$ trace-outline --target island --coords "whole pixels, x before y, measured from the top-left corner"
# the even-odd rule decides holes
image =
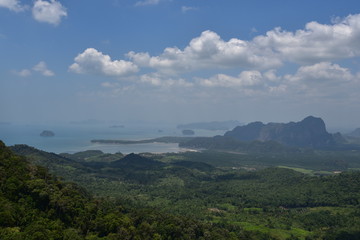
[[[110,128],[125,128],[125,126],[123,125],[114,125],[110,126]]]
[[[49,130],[45,130],[41,132],[40,135],[40,136],[45,137],[54,137],[55,135],[55,133]]]
[[[188,141],[192,139],[192,137],[172,137],[168,136],[170,137],[162,137],[150,139],[140,140],[113,140],[97,139],[91,140],[91,143],[104,144],[138,144],[157,143],[182,143]]]
[[[214,131],[221,130],[229,130],[235,128],[236,126],[240,126],[244,124],[238,121],[213,121],[211,122],[198,122],[185,124],[181,124],[176,127],[179,129],[197,129]]]
[[[189,129],[184,129],[186,130],[182,130],[182,134],[184,135],[191,136],[189,135],[193,135],[196,133],[194,131]]]

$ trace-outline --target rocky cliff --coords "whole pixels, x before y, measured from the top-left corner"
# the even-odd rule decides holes
[[[289,146],[306,147],[318,148],[325,147],[329,147],[335,145],[336,143],[333,135],[327,132],[324,121],[320,118],[309,116],[299,122],[281,123],[272,123],[264,124],[261,122],[254,122],[244,126],[239,126],[230,131],[226,132],[225,135],[243,141],[251,141],[255,140],[264,141],[275,141]]]

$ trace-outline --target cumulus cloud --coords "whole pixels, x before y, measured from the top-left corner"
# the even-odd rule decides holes
[[[197,8],[193,7],[186,6],[182,6],[181,9],[181,10],[183,13],[187,13],[189,11],[197,10]]]
[[[43,61],[40,62],[32,68],[34,71],[38,72],[44,76],[50,77],[56,75],[52,71],[48,69],[46,63]]]
[[[341,67],[340,65],[328,62],[322,62],[307,66],[302,66],[293,74],[288,74],[283,77],[283,82],[288,88],[294,94],[298,93],[303,94],[310,96],[335,96],[341,94],[344,96],[354,91],[358,91],[359,87],[359,82],[360,78],[359,74],[352,74],[348,68]]]
[[[57,25],[61,22],[62,18],[67,16],[67,11],[65,7],[63,7],[61,3],[56,1],[57,0],[50,0],[50,2],[41,0],[36,0],[32,9],[32,12],[34,19],[40,22],[43,22],[55,25]]]
[[[203,32],[198,36],[190,40],[184,48],[172,47],[166,47],[160,55],[152,55],[147,52],[130,52],[126,55],[130,61],[118,60],[112,61],[109,56],[103,54],[95,49],[87,49],[75,58],[75,63],[69,67],[71,71],[79,73],[94,73],[112,76],[119,76],[139,72],[141,74],[132,76],[135,83],[141,83],[157,87],[192,87],[197,90],[201,87],[207,91],[214,90],[218,88],[231,88],[245,92],[271,94],[295,94],[299,93],[324,95],[337,92],[337,88],[348,89],[354,89],[359,82],[360,74],[353,74],[350,69],[341,66],[335,62],[339,60],[360,57],[360,14],[338,19],[327,25],[314,22],[307,23],[305,28],[292,32],[276,28],[263,35],[257,36],[250,40],[243,40],[236,38],[225,40],[215,32],[208,30]],[[203,77],[207,70],[222,72],[209,77]],[[238,70],[239,74],[231,76],[226,73]],[[192,73],[192,77],[186,79],[187,73]],[[297,70],[289,72],[296,66]],[[277,72],[283,73],[279,76]],[[290,64],[292,68],[287,68]]]
[[[173,74],[174,73],[188,72],[201,69],[214,68],[228,68],[232,67],[243,68],[253,68],[260,69],[277,67],[281,65],[281,61],[270,51],[255,46],[250,42],[234,38],[227,41],[222,40],[218,34],[212,31],[204,31],[199,37],[192,39],[187,47],[183,50],[176,47],[166,48],[160,56],[150,56],[149,53],[141,53],[129,52],[128,57],[133,61],[140,66],[153,68],[161,72]]]
[[[328,62],[321,62],[316,64],[308,66],[304,66],[300,67],[294,75],[286,75],[285,78],[290,81],[300,82],[323,82],[327,83],[332,82],[339,82],[337,83],[355,80],[355,76],[351,73],[349,69],[341,67],[337,64],[335,64]]]
[[[70,71],[81,74],[101,74],[109,76],[123,76],[128,74],[135,73],[139,70],[137,66],[133,63],[128,61],[120,60],[111,60],[110,56],[102,53],[93,48],[88,48],[82,53],[75,57],[75,62],[69,68]]]
[[[55,74],[53,71],[49,70],[44,61],[40,61],[39,63],[34,66],[30,69],[26,69],[26,68],[19,71],[14,70],[12,73],[18,76],[22,77],[26,77],[30,76],[35,72],[39,73],[44,76],[47,77],[51,77],[55,75]]]
[[[13,70],[15,71],[11,71],[16,75],[22,77],[27,77],[31,75],[31,71],[28,69],[23,69],[19,71]]]
[[[135,6],[141,6],[152,5],[156,5],[160,3],[160,0],[145,0],[143,1],[139,1],[135,3]]]
[[[259,35],[248,41],[235,38],[225,41],[216,33],[209,30],[202,32],[200,36],[192,39],[184,49],[180,49],[176,47],[169,47],[164,49],[163,53],[157,56],[152,56],[146,52],[134,53],[136,52],[129,52],[128,57],[139,66],[152,68],[162,73],[173,74],[195,71],[203,69],[226,68],[239,68],[251,70],[261,70],[277,68],[287,63],[294,63],[302,65],[307,65],[327,61],[332,61],[360,56],[360,14],[356,15],[350,15],[343,19],[338,20],[329,25],[315,22],[310,22],[306,24],[305,28],[292,32],[276,28],[268,32],[264,35]]]
[[[237,76],[232,76],[225,74],[217,74],[209,78],[197,78],[196,81],[197,85],[209,88],[230,88],[239,90],[246,94],[254,94],[254,93],[271,96],[280,94],[297,95],[316,97],[335,96],[341,93],[344,97],[348,91],[348,93],[355,91],[354,89],[359,89],[360,73],[356,74],[352,74],[348,68],[341,67],[340,65],[328,62],[322,62],[311,65],[299,67],[294,74],[277,75],[275,70],[271,70],[262,72],[256,70],[248,71],[243,71]]]
[[[322,61],[332,61],[338,59],[349,58],[357,56],[360,56],[360,46],[358,43],[360,39],[360,14],[355,15],[351,15],[341,20],[339,19],[331,25],[321,24],[317,22],[310,22],[306,24],[305,29],[298,30],[294,32],[285,31],[280,28],[276,28],[266,33],[266,35],[254,38],[253,43],[258,46],[278,53],[284,60],[303,64],[307,64]]]
[[[298,94],[312,98],[315,97],[325,97],[338,98],[339,96],[347,98],[348,97],[359,91],[359,85],[360,75],[351,73],[350,69],[342,67],[340,65],[328,62],[321,62],[312,65],[302,66],[293,74],[288,74],[283,77],[283,82],[287,87],[289,92],[294,95]]]
[[[0,7],[3,7],[7,8],[12,11],[19,12],[23,11],[27,9],[27,7],[22,5],[18,0],[0,0]]]
[[[217,74],[209,78],[197,78],[196,81],[198,85],[206,87],[222,87],[244,89],[255,89],[259,90],[270,89],[275,89],[282,84],[282,77],[277,75],[275,70],[270,70],[262,72],[255,70],[249,71],[243,71],[237,76],[232,76],[225,74]]]
[[[258,85],[262,82],[263,77],[261,73],[258,71],[243,71],[236,77],[231,76],[224,74],[218,74],[210,78],[206,79],[200,79],[198,80],[200,84],[200,85],[210,87],[219,87],[217,86],[224,87],[248,87]]]
[[[193,83],[189,82],[182,78],[176,79],[166,77],[156,73],[152,73],[150,74],[145,74],[140,77],[140,81],[143,83],[146,83],[154,86],[165,87],[171,87],[175,86],[186,87],[192,87],[193,85]]]
[[[19,71],[14,70],[13,73],[14,74],[21,77],[27,77],[31,75],[35,72],[37,72],[44,76],[49,77],[53,76],[55,75],[53,71],[49,70],[45,62],[44,61],[40,61],[39,63],[34,66],[30,69],[23,69]]]

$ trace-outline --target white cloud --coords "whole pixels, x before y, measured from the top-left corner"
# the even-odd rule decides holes
[[[186,6],[182,6],[181,9],[181,10],[183,13],[187,13],[189,11],[197,10],[197,8],[193,7]]]
[[[294,75],[286,75],[285,78],[290,81],[302,82],[331,83],[338,82],[336,83],[351,81],[355,79],[355,76],[351,73],[349,69],[341,67],[337,64],[333,64],[329,62],[322,62],[313,65],[300,67]]]
[[[201,69],[214,68],[248,68],[263,69],[277,67],[281,65],[281,61],[277,58],[273,52],[258,48],[250,42],[237,39],[234,38],[227,41],[222,40],[219,35],[211,31],[204,31],[199,37],[192,39],[187,47],[183,51],[176,47],[166,48],[162,54],[158,56],[150,56],[149,53],[141,53],[129,52],[127,56],[140,66],[154,68],[161,72],[170,74],[194,71]]]
[[[322,24],[315,22],[310,22],[306,24],[305,29],[298,30],[294,32],[285,31],[280,28],[276,28],[266,33],[266,35],[254,38],[253,43],[259,47],[265,48],[278,53],[284,60],[304,64],[313,63],[321,61],[330,61],[338,59],[349,58],[357,56],[360,56],[360,45],[358,44],[360,40],[360,14],[355,15],[350,15],[342,20],[338,20],[331,25]]]
[[[50,24],[57,25],[61,22],[62,17],[66,17],[67,16],[67,12],[65,7],[63,7],[61,3],[56,1],[57,0],[50,0],[50,2],[46,1],[38,0],[36,0],[33,7],[32,12],[34,19],[40,22],[45,22]]]
[[[0,0],[0,7],[3,7],[7,8],[12,11],[19,12],[23,11],[27,9],[27,6],[23,6],[18,0]]]
[[[340,59],[346,59],[360,56],[360,14],[356,15],[350,15],[342,20],[338,20],[329,25],[312,22],[306,24],[305,29],[301,29],[293,32],[285,31],[280,28],[276,28],[266,33],[266,35],[260,35],[249,41],[233,38],[227,41],[223,40],[218,34],[212,31],[203,31],[200,36],[192,39],[184,49],[180,49],[176,47],[169,47],[164,49],[163,53],[157,56],[152,56],[146,52],[134,53],[136,52],[129,52],[128,57],[139,66],[152,68],[159,72],[169,74],[177,74],[205,69],[236,68],[247,70],[259,70],[274,69],[289,63],[294,63],[303,65],[307,65],[327,61],[334,61]]]
[[[332,97],[341,95],[346,96],[358,91],[360,80],[360,73],[356,74],[352,74],[350,70],[339,65],[328,62],[322,62],[311,65],[302,66],[293,74],[289,74],[282,76],[278,76],[274,70],[270,70],[263,73],[255,70],[251,71],[243,71],[237,76],[232,76],[224,74],[217,74],[209,78],[197,78],[196,83],[201,86],[216,89],[220,87],[239,90],[247,95],[255,95],[270,96],[286,94],[289,96],[296,96],[294,95],[313,97]]]
[[[243,71],[236,77],[231,76],[224,74],[218,74],[208,79],[199,79],[199,83],[204,86],[211,87],[219,87],[217,86],[226,87],[245,87],[254,86],[260,84],[262,80],[262,74],[258,71]]]
[[[34,71],[38,72],[44,76],[50,77],[56,75],[52,71],[48,69],[46,63],[43,61],[41,61],[31,69],[35,70]]]
[[[350,70],[339,65],[328,62],[322,62],[311,65],[300,67],[294,74],[290,75],[290,74],[283,76],[283,82],[287,87],[289,92],[295,95],[308,96],[310,99],[315,98],[332,98],[336,99],[340,97],[346,99],[349,97],[354,95],[354,93],[358,94],[359,89],[360,77],[359,73],[357,74],[352,74]]]
[[[16,75],[22,77],[27,77],[31,75],[31,71],[28,69],[23,69],[19,71],[11,71]]]
[[[132,75],[131,81],[161,88],[172,87],[193,87],[194,90],[202,88],[206,91],[214,91],[218,88],[227,89],[234,88],[238,92],[271,96],[285,94],[291,95],[302,94],[306,96],[317,96],[335,95],[339,89],[343,92],[347,90],[358,89],[360,74],[352,74],[350,70],[332,62],[341,59],[348,59],[360,57],[360,19],[360,15],[351,15],[343,19],[338,19],[329,25],[311,22],[303,29],[292,32],[284,31],[279,28],[275,28],[264,35],[258,36],[250,40],[243,40],[236,38],[224,40],[216,33],[212,31],[205,31],[199,36],[190,40],[186,47],[182,49],[175,47],[166,47],[161,54],[152,56],[149,52],[130,52],[126,55],[131,61],[118,60],[112,61],[109,56],[103,54],[95,49],[87,49],[75,58],[75,63],[69,67],[71,71],[79,73],[94,73],[112,76],[120,76],[141,71],[139,75]],[[235,76],[219,73],[207,78],[203,77],[207,70],[216,71],[229,71],[227,69],[238,70],[239,74]],[[286,68],[290,63],[292,67],[298,65],[298,69],[293,72]],[[185,79],[184,74],[192,72],[192,79]],[[281,67],[283,74],[279,76],[276,72]]]
[[[156,73],[152,73],[150,74],[145,74],[140,77],[140,81],[144,83],[147,83],[154,86],[165,87],[171,87],[175,86],[184,87],[192,87],[193,85],[193,83],[189,82],[182,78],[176,79],[166,77]]]
[[[116,60],[112,61],[109,55],[106,55],[100,52],[93,48],[88,48],[82,53],[75,57],[75,62],[69,68],[70,71],[81,74],[89,73],[100,74],[110,76],[122,76],[130,74],[135,73],[139,70],[137,66],[133,63],[128,61],[120,60]]]
[[[315,96],[335,96],[340,94],[345,95],[349,94],[354,91],[358,91],[359,87],[359,74],[355,75],[351,73],[349,69],[340,66],[329,62],[323,62],[301,67],[292,75],[288,74],[283,77],[283,82],[291,92],[305,95],[314,97]]]
[[[104,82],[100,84],[102,85],[101,86],[105,88],[111,88],[118,87],[118,85],[116,85],[110,82]]]
[[[135,3],[135,6],[141,6],[152,5],[156,5],[160,3],[160,0],[145,0],[143,1],[139,1]]]
[[[23,69],[19,71],[14,70],[12,73],[18,76],[23,77],[27,77],[31,75],[32,75],[33,72],[37,72],[44,76],[49,77],[56,75],[54,73],[54,72],[48,69],[46,64],[44,61],[40,61],[40,62],[30,69]]]

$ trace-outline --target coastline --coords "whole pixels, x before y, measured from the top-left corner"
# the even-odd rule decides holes
[[[168,136],[164,137],[161,137],[148,139],[136,140],[122,140],[102,139],[95,139],[91,140],[91,143],[106,144],[124,144],[122,145],[131,144],[138,144],[157,143],[181,143],[189,140],[193,138],[191,137],[175,137]]]

